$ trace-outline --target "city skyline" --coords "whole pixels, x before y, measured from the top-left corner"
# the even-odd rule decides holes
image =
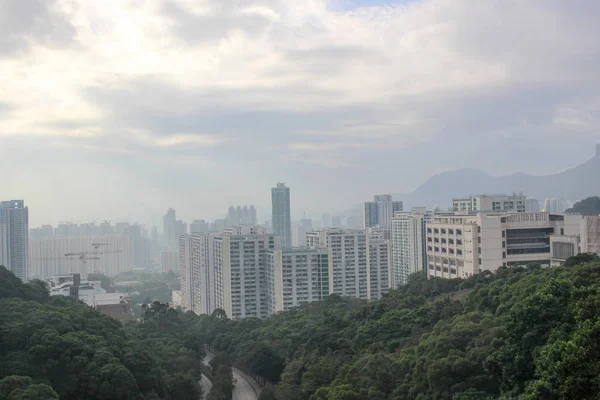
[[[141,4],[107,0],[104,8],[87,1],[12,1],[2,16],[12,23],[1,24],[2,92],[0,96],[0,158],[13,172],[2,176],[5,197],[28,199],[33,225],[69,220],[100,220],[108,218],[140,222],[159,221],[167,207],[176,208],[184,220],[210,219],[223,212],[222,198],[229,204],[270,204],[264,189],[281,178],[295,189],[293,214],[297,215],[319,195],[319,211],[338,215],[343,209],[368,200],[364,193],[410,193],[430,176],[462,168],[476,168],[496,176],[520,172],[541,176],[575,166],[596,142],[600,123],[597,116],[599,73],[596,40],[600,29],[594,17],[600,9],[596,2],[526,0],[510,3],[436,0],[393,1],[337,0],[214,2],[206,9],[184,0],[154,0]],[[497,21],[511,21],[509,30]]]

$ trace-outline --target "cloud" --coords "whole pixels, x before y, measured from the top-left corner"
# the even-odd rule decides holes
[[[0,4],[0,57],[26,52],[31,46],[40,45],[56,48],[71,44],[74,39],[76,32],[75,28],[68,20],[68,16],[60,6],[56,0],[3,0]]]
[[[578,153],[597,140],[600,79],[599,3],[582,0],[521,0],[517,1],[431,0],[390,2],[303,0],[149,0],[144,2],[115,0],[7,0],[0,2],[0,124],[1,140],[39,169],[41,176],[27,175],[28,179],[48,179],[40,158],[23,144],[34,140],[42,153],[48,147],[62,156],[53,162],[66,164],[69,154],[83,164],[74,174],[108,164],[116,174],[130,174],[142,182],[146,193],[159,193],[160,207],[183,202],[190,208],[200,206],[211,216],[218,212],[216,204],[180,199],[189,189],[196,199],[201,191],[185,185],[201,175],[208,193],[229,198],[245,197],[268,203],[268,187],[279,178],[294,184],[297,203],[308,203],[317,189],[322,208],[338,207],[339,199],[350,202],[369,198],[374,191],[401,192],[415,187],[432,172],[462,167],[479,167],[493,174],[523,171],[540,174],[549,168],[544,153],[564,144],[562,164],[555,160],[551,168],[562,169],[579,161]],[[238,184],[240,170],[253,178]]]

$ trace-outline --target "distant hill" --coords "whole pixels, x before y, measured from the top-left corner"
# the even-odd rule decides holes
[[[589,197],[578,202],[573,205],[575,206],[565,211],[568,213],[572,213],[590,216],[595,216],[600,215],[600,197],[596,196],[592,197]]]
[[[406,209],[415,206],[421,206],[450,205],[453,197],[489,193],[505,193],[522,192],[527,196],[542,200],[551,197],[556,197],[569,200],[581,199],[600,194],[600,143],[596,148],[595,156],[583,164],[556,174],[541,176],[533,176],[522,173],[518,173],[506,176],[494,177],[476,169],[461,169],[436,175],[430,178],[413,192],[406,194],[394,194],[394,199],[404,201]]]

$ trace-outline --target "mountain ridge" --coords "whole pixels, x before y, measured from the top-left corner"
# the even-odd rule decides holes
[[[580,200],[600,193],[600,144],[597,144],[595,155],[587,161],[558,173],[536,176],[520,172],[497,177],[492,176],[481,170],[473,168],[463,168],[438,174],[429,178],[412,193],[393,193],[394,199],[403,201],[406,209],[417,206],[424,206],[429,207],[450,205],[453,197],[489,193],[521,193],[540,200],[551,197],[556,197],[568,200]]]

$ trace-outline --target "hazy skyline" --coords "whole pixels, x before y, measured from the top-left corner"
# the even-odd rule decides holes
[[[405,1],[331,0],[148,0],[0,0],[0,199],[24,199],[30,210],[30,227],[67,219],[75,221],[114,219],[159,222],[168,207],[176,208],[178,220],[211,219],[225,215],[230,204],[256,204],[263,221],[270,204],[270,190],[279,180],[291,188],[292,217],[297,219],[306,206],[308,212],[341,210],[372,198],[372,194],[410,192],[434,173],[471,166],[497,176],[519,171],[539,175],[563,170],[591,157],[599,137],[600,35],[600,3],[583,0],[423,0]]]

